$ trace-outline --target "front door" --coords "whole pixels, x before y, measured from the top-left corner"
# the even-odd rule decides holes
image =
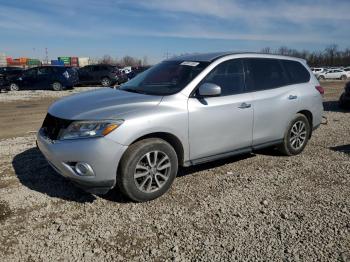
[[[206,83],[214,83],[221,87],[222,92],[220,96],[216,97],[199,97],[195,95],[188,100],[189,120],[189,134],[190,156],[191,160],[199,160],[203,158],[231,152],[240,149],[250,148],[252,141],[253,117],[253,109],[251,103],[252,97],[249,93],[245,93],[244,82],[243,64],[241,59],[235,59],[221,63],[206,76],[199,85]]]
[[[21,78],[22,79],[20,85],[22,88],[31,89],[36,89],[37,72],[37,68],[32,68],[27,70],[23,73],[23,74]]]
[[[92,67],[90,66],[86,66],[84,67],[79,69],[78,73],[79,79],[80,82],[83,83],[88,83],[92,81],[92,75],[91,77],[92,71]]]

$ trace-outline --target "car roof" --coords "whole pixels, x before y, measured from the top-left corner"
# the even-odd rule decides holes
[[[266,58],[285,59],[294,60],[305,61],[305,60],[294,57],[271,54],[266,54],[255,52],[215,52],[211,53],[202,53],[188,54],[175,57],[166,60],[169,61],[187,61],[208,62],[212,62],[216,60],[227,56],[234,55],[254,55],[258,56],[256,57]]]
[[[89,66],[102,66],[115,67],[115,66],[108,64],[94,64],[92,65],[86,65]]]

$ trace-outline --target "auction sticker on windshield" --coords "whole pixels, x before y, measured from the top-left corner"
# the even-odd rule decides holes
[[[195,67],[196,66],[200,63],[198,62],[185,61],[183,62],[179,65],[190,66]]]

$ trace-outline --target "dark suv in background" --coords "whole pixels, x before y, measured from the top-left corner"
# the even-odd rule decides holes
[[[111,65],[100,64],[96,65],[90,65],[83,67],[78,70],[79,78],[79,83],[82,84],[100,84],[103,86],[107,87],[116,84],[121,84],[127,81],[128,79],[126,75],[120,72],[118,68]]]
[[[19,76],[16,78],[11,80],[9,84],[9,90],[16,91],[22,89],[51,89],[55,91],[59,91],[67,88],[71,88],[78,84],[79,81],[77,72],[70,67],[56,66],[40,66],[42,67],[37,67],[26,70]]]

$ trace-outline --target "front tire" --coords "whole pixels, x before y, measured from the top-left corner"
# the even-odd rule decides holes
[[[53,84],[51,85],[53,90],[56,91],[62,91],[63,89],[63,87],[61,83],[59,82],[53,82],[55,83],[51,83]]]
[[[309,121],[305,115],[301,114],[297,114],[293,120],[290,123],[285,134],[282,145],[281,143],[278,148],[280,152],[288,156],[298,155],[303,151],[306,146],[310,136],[311,130]]]
[[[342,79],[343,81],[347,79],[347,76],[346,75],[342,75],[341,77],[341,81]]]
[[[319,76],[319,78],[317,79],[321,80],[325,80],[325,77],[323,76]]]
[[[172,184],[177,174],[178,166],[178,160],[177,155],[173,147],[164,140],[156,138],[151,138],[139,141],[129,147],[122,158],[119,169],[118,168],[117,181],[118,185],[123,194],[135,202],[143,202],[152,200],[159,197],[168,191]]]
[[[106,77],[101,80],[101,84],[103,87],[107,87],[111,85],[111,80],[108,78]]]
[[[9,86],[9,90],[12,91],[19,91],[19,86],[15,83],[11,83]]]

